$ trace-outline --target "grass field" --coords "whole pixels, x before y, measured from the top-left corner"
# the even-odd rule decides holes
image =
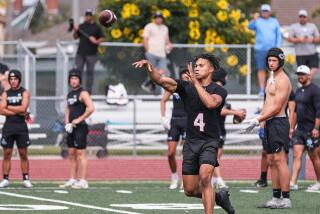
[[[193,198],[187,198],[183,193],[178,190],[168,190],[168,182],[144,182],[90,182],[90,188],[85,190],[62,189],[57,186],[61,183],[53,182],[38,182],[34,183],[35,188],[29,189],[24,189],[19,182],[12,183],[9,188],[0,190],[0,213],[43,213],[54,214],[52,213],[66,214],[77,213],[75,214],[114,213],[127,213],[162,214],[203,213],[201,201]],[[230,185],[231,199],[237,213],[243,214],[282,213],[299,214],[303,213],[310,214],[320,213],[319,208],[319,192],[313,193],[305,192],[306,187],[311,183],[304,182],[300,184],[301,191],[291,193],[293,205],[293,209],[289,210],[279,210],[257,209],[256,206],[269,199],[271,195],[271,188],[259,189],[251,187],[251,183],[242,182],[238,183],[233,182],[228,184]],[[46,205],[32,208],[37,210],[22,211],[30,208],[30,205]],[[221,209],[217,208],[214,213],[226,213]],[[253,193],[252,189],[258,191],[258,193]],[[242,191],[251,190],[251,193]],[[44,210],[46,209],[57,209],[55,210]]]

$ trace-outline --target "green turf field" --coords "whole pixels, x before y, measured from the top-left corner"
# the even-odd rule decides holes
[[[35,188],[27,189],[22,188],[20,183],[14,181],[8,189],[0,189],[0,213],[46,213],[50,214],[55,213],[67,214],[74,213],[78,214],[109,213],[128,213],[161,214],[197,213],[203,213],[202,208],[201,201],[197,199],[188,198],[178,190],[169,190],[167,182],[119,182],[91,183],[89,190],[75,190],[58,188],[59,183],[39,182],[34,184]],[[302,183],[300,186],[303,190],[291,193],[293,205],[293,209],[289,210],[280,210],[258,209],[255,207],[270,198],[271,192],[270,188],[261,189],[253,188],[250,183],[229,183],[231,192],[231,200],[236,209],[236,213],[245,214],[273,213],[308,214],[319,213],[319,193],[310,193],[303,191],[311,183]],[[31,209],[39,209],[41,210],[22,211],[26,209],[30,209],[31,205],[46,205],[44,206],[35,206]],[[258,193],[243,192],[243,190],[258,190]],[[217,208],[214,213],[226,213],[221,209]],[[49,208],[55,210],[44,210]]]

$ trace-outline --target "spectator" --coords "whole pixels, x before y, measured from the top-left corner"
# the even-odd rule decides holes
[[[94,67],[97,60],[97,52],[98,46],[104,39],[101,29],[94,21],[93,16],[93,11],[89,9],[85,13],[85,22],[79,25],[79,27],[74,27],[74,33],[73,35],[75,39],[80,39],[76,57],[76,66],[81,72],[81,76],[85,64],[87,69],[86,74],[86,88],[90,95],[92,91],[92,87],[94,79]]]
[[[6,64],[0,63],[0,82],[1,86],[0,90],[2,95],[2,92],[7,90],[10,89],[10,85],[8,81],[9,68]]]
[[[298,12],[299,18],[299,22],[292,24],[289,36],[288,41],[294,43],[295,48],[297,65],[307,65],[311,70],[311,78],[313,78],[317,71],[319,66],[319,59],[318,54],[316,51],[316,43],[320,43],[320,37],[319,32],[315,24],[308,22],[308,15],[307,11],[302,9]]]
[[[255,44],[254,46],[255,54],[254,54],[256,66],[258,71],[257,76],[258,74],[258,80],[260,89],[259,92],[259,96],[263,97],[265,92],[266,76],[266,56],[269,49],[273,47],[280,47],[281,40],[280,25],[276,18],[270,17],[271,13],[271,7],[267,4],[262,4],[261,7],[261,17],[259,13],[255,13],[253,20],[250,21],[249,25],[249,29],[255,31]]]
[[[148,24],[144,28],[143,39],[143,43],[145,51],[145,55],[146,59],[150,61],[160,73],[164,75],[168,72],[166,54],[170,52],[172,48],[172,45],[169,38],[169,34],[168,27],[164,23],[164,18],[161,12],[157,12],[154,16],[154,21]],[[154,92],[156,87],[154,83],[150,80],[148,80],[143,83],[142,88],[149,92]]]

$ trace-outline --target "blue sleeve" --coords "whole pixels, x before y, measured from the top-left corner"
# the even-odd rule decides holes
[[[248,27],[251,31],[252,30],[256,31],[256,21],[255,20],[251,20],[249,23]]]
[[[276,28],[276,47],[280,47],[282,38],[280,27],[280,25],[278,21],[276,20],[275,19],[277,27]]]

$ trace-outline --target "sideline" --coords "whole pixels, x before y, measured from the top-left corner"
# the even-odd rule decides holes
[[[60,200],[50,199],[38,197],[31,196],[19,194],[6,192],[0,191],[0,195],[5,195],[20,198],[30,199],[39,201],[43,201],[56,203],[80,207],[91,209],[106,211],[109,211],[114,213],[133,214],[140,214],[140,213],[125,211],[108,208],[101,207],[90,205],[83,204],[71,202]]]

